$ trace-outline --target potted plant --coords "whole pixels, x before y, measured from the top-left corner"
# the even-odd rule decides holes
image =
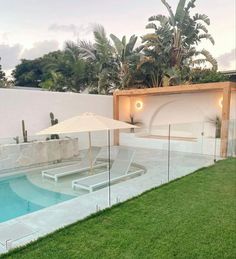
[[[215,138],[221,138],[221,126],[222,122],[220,117],[217,114],[216,116],[212,118],[208,118],[207,123],[208,121],[211,125],[215,126]]]
[[[141,126],[142,124],[143,123],[139,121],[135,121],[134,119],[134,115],[130,114],[130,121],[128,121],[126,122],[136,126]],[[130,132],[130,133],[134,133],[135,132],[133,127],[132,129],[131,127]]]

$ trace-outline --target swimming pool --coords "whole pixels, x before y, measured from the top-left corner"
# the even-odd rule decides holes
[[[61,202],[69,200],[75,197],[75,196],[64,194],[57,192],[50,191],[39,187],[33,184],[28,180],[26,175],[19,175],[17,176],[0,179],[0,223],[20,216],[25,215],[44,208],[57,204]]]

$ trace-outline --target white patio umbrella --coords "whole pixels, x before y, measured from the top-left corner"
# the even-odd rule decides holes
[[[102,131],[107,130],[124,129],[137,128],[137,126],[124,122],[116,120],[102,116],[91,113],[84,113],[84,114],[73,117],[59,123],[53,126],[51,126],[35,134],[38,135],[61,134],[67,134],[74,133],[87,132]]]
[[[90,167],[92,170],[92,162],[91,141],[91,132],[102,131],[107,131],[108,135],[109,157],[109,178],[110,176],[110,132],[111,130],[122,129],[139,128],[137,126],[124,122],[112,119],[91,113],[84,113],[84,114],[70,118],[55,125],[45,129],[35,134],[37,135],[41,135],[62,134],[67,134],[87,132],[89,133],[89,138],[90,160]]]

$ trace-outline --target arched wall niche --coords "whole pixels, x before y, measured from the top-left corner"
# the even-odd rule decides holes
[[[173,99],[159,106],[154,112],[148,124],[148,131],[150,135],[154,135],[161,130],[163,131],[167,131],[169,123],[170,125],[171,123],[172,133],[177,135],[179,134],[184,136],[195,137],[199,136],[203,129],[203,121],[206,119],[205,112],[199,107],[197,105],[182,99],[181,100],[177,99]],[[192,121],[190,121],[189,114],[192,114]],[[167,132],[162,133],[166,135]]]

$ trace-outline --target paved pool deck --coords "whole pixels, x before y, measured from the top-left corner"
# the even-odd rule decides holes
[[[41,187],[52,190],[70,194],[74,193],[77,197],[73,199],[20,217],[1,223],[0,224],[0,231],[8,233],[15,226],[19,229],[26,229],[27,235],[16,240],[8,240],[6,243],[0,244],[0,253],[4,253],[9,249],[26,244],[58,229],[82,219],[98,211],[109,207],[108,200],[108,187],[96,191],[91,193],[83,192],[74,192],[71,188],[71,176],[61,180],[60,179],[58,184],[52,181],[43,181],[41,177],[41,170],[47,168],[47,165],[42,168],[36,168],[27,170],[27,177],[33,183]],[[136,150],[134,162],[143,166],[146,168],[146,173],[140,176],[120,182],[111,186],[111,205],[121,202],[123,202],[148,190],[161,185],[177,178],[187,175],[200,168],[214,164],[214,158],[210,156],[180,152],[170,152],[170,158],[169,175],[168,172],[168,153],[164,150],[133,148]],[[107,149],[101,151],[101,158],[107,158]],[[112,157],[114,157],[119,147],[112,147]],[[55,167],[59,165],[50,165],[50,168]],[[4,241],[4,233],[3,236]]]

